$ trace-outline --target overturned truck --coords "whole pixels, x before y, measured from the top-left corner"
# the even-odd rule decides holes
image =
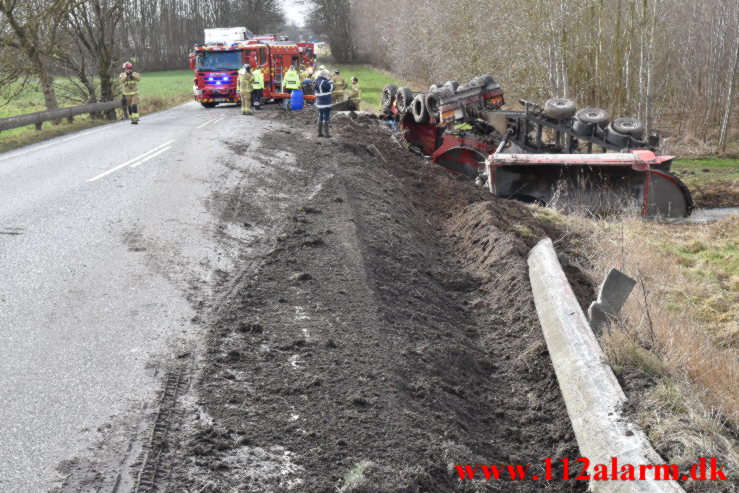
[[[453,172],[470,176],[497,196],[557,207],[569,211],[583,211],[600,214],[634,209],[644,216],[669,218],[689,216],[694,204],[687,187],[669,171],[673,156],[658,156],[659,137],[653,135],[644,139],[645,128],[640,121],[632,118],[619,118],[611,121],[606,111],[596,108],[587,108],[577,111],[575,101],[564,98],[549,99],[544,106],[521,100],[522,111],[502,110],[505,102],[502,89],[490,75],[483,75],[461,85],[454,81],[432,86],[426,93],[416,93],[407,87],[385,86],[381,102],[386,119],[394,122],[409,149],[424,155]]]

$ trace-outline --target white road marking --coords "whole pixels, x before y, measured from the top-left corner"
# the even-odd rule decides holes
[[[215,120],[216,119],[212,119],[196,127],[196,129],[199,129],[209,124],[214,122]]]
[[[160,145],[122,164],[108,170],[92,178],[87,180],[88,183],[93,182],[110,174],[118,170],[131,164],[141,160],[150,154],[157,152],[163,148],[168,146],[174,142],[174,139]]]
[[[169,150],[173,146],[169,146],[162,149],[135,163],[129,167],[134,168],[160,154]]]
[[[222,117],[216,119],[213,123],[214,124],[218,123],[219,122],[225,118],[225,114],[224,116],[220,116]]]

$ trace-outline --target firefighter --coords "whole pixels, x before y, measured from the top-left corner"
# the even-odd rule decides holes
[[[320,65],[317,70],[313,73],[313,79],[316,80],[320,75],[321,71],[326,70],[327,70],[326,66],[324,65]]]
[[[346,97],[345,91],[347,87],[347,84],[345,80],[340,74],[340,70],[336,69],[333,76],[332,81],[334,85],[333,102],[338,103],[342,102],[346,100],[345,95]]]
[[[251,107],[252,105],[251,101],[253,89],[253,82],[254,78],[249,64],[245,64],[239,71],[237,82],[237,90],[240,94],[241,105],[242,109],[242,115],[252,115]]]
[[[305,65],[300,65],[299,72],[301,82],[305,81],[306,79],[310,79],[310,74],[308,70],[306,69]]]
[[[261,105],[263,92],[264,86],[265,88],[264,75],[262,69],[259,65],[252,74],[253,76],[253,92],[252,92],[254,107],[255,110],[261,110]]]
[[[138,104],[139,100],[139,83],[141,80],[141,75],[133,71],[133,66],[131,62],[125,62],[123,65],[123,73],[120,74],[119,79],[123,87],[123,94],[124,104],[127,108],[131,124],[138,124],[139,122]]]
[[[314,91],[316,96],[315,107],[319,110],[318,127],[318,137],[325,137],[330,138],[329,127],[330,115],[332,100],[333,83],[329,79],[328,71],[324,69],[319,72],[314,84]]]
[[[293,90],[300,89],[300,76],[298,72],[292,64],[285,74],[283,78],[282,85],[282,92],[285,93],[291,94]],[[290,109],[290,98],[285,98],[284,103],[285,109]]]
[[[351,80],[352,82],[352,88],[349,93],[348,98],[354,110],[358,110],[360,106],[361,100],[361,89],[359,85],[358,78],[353,76]]]

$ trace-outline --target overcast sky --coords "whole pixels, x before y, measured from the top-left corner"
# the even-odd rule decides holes
[[[305,20],[304,16],[305,12],[305,6],[303,0],[282,0],[283,7],[286,13],[287,22],[300,26],[304,25]]]

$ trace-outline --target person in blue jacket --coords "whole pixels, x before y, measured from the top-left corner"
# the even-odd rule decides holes
[[[314,82],[313,86],[316,99],[315,105],[319,112],[318,125],[318,137],[323,137],[330,138],[329,127],[330,115],[332,100],[332,92],[334,88],[333,84],[328,78],[328,70],[323,69],[319,72],[318,76]]]

